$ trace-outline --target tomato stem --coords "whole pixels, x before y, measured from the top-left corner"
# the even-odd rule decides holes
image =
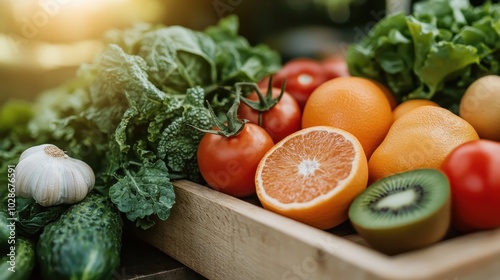
[[[262,127],[262,117],[263,113],[269,110],[275,106],[281,99],[285,91],[286,83],[286,78],[282,84],[280,93],[278,97],[273,98],[273,79],[271,75],[268,83],[266,95],[264,96],[259,87],[256,83],[244,82],[240,82],[235,84],[237,92],[241,92],[241,88],[245,86],[252,87],[255,91],[258,97],[259,101],[254,101],[244,97],[241,97],[241,101],[254,110],[258,111],[258,125]]]
[[[243,129],[245,124],[249,120],[243,120],[238,118],[238,108],[240,104],[240,97],[241,93],[240,90],[242,89],[237,87],[233,103],[226,114],[227,119],[227,123],[223,123],[217,116],[210,104],[208,100],[206,101],[208,110],[210,114],[211,119],[214,123],[215,129],[203,129],[192,126],[202,132],[215,134],[220,135],[226,137],[230,137],[238,135]]]

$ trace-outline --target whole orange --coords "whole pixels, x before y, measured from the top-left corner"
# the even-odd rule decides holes
[[[397,99],[391,90],[385,85],[377,81],[373,80],[372,80],[382,91],[388,100],[391,108],[393,110],[397,107],[399,103],[398,103]]]
[[[404,114],[418,107],[423,106],[439,106],[438,104],[433,101],[426,99],[411,99],[405,101],[401,103],[393,109],[393,115],[394,121]]]
[[[456,147],[466,142],[479,139],[478,135],[472,126],[467,122],[458,116],[448,110],[441,107],[431,106],[420,106],[408,112],[397,119],[391,127],[384,140],[374,152],[369,160],[369,179],[371,183],[391,175],[420,168],[434,168],[439,169],[446,156]]]
[[[346,130],[355,136],[361,144],[368,159],[372,153],[383,140],[392,123],[392,113],[389,101],[379,86],[369,79],[358,77],[338,77],[323,83],[312,92],[304,108],[302,119],[302,128],[323,125],[330,126]]]

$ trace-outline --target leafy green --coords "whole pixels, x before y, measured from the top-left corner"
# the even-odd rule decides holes
[[[17,127],[21,127],[27,123],[31,118],[33,113],[31,104],[26,101],[20,100],[13,99],[9,100],[0,107],[0,136],[5,133]]]
[[[168,178],[168,170],[164,161],[160,160],[153,164],[144,164],[137,173],[133,174],[127,170],[126,175],[109,189],[109,195],[120,211],[126,213],[127,218],[132,221],[137,221],[137,225],[143,228],[147,228],[153,225],[153,221],[148,218],[155,213],[161,220],[167,219],[170,214],[170,210],[173,206],[175,197],[171,183]]]
[[[57,220],[60,216],[69,206],[67,205],[60,205],[48,207],[44,207],[38,204],[32,199],[17,197],[16,200],[16,216],[17,220],[16,225],[16,232],[21,235],[31,238],[37,237],[44,227],[46,225],[53,221]]]
[[[7,199],[8,191],[9,177],[10,173],[9,169],[17,164],[20,154],[30,146],[22,143],[25,141],[31,142],[27,128],[27,124],[33,116],[33,105],[25,101],[12,99],[8,101],[0,106],[0,210],[7,208],[6,199]]]
[[[347,51],[347,61],[351,75],[370,78],[386,84],[400,101],[417,98],[431,99],[455,112],[458,104],[467,87],[475,80],[482,76],[490,74],[500,74],[499,60],[500,56],[500,4],[493,4],[489,2],[475,8],[467,0],[428,0],[414,3],[413,14],[406,16],[401,13],[393,14],[379,21],[363,40],[352,45]]]
[[[140,228],[148,228],[154,224],[152,215],[162,220],[167,219],[175,202],[172,180],[187,179],[197,182],[203,181],[198,168],[196,157],[197,146],[204,133],[194,127],[208,130],[212,125],[206,101],[218,112],[225,112],[235,96],[229,89],[237,82],[256,82],[276,71],[281,67],[279,54],[264,45],[251,46],[246,39],[238,35],[238,19],[233,15],[202,31],[197,31],[178,26],[168,26],[141,24],[126,30],[112,30],[104,37],[104,47],[92,63],[81,65],[76,79],[42,93],[33,106],[33,118],[21,128],[31,136],[29,140],[18,141],[20,147],[24,148],[35,143],[50,142],[65,150],[70,156],[87,162],[96,174],[96,189],[102,193],[107,194],[123,213]],[[16,158],[23,149],[17,149],[12,152],[0,149],[0,157]],[[13,145],[9,144],[5,149],[12,149]]]

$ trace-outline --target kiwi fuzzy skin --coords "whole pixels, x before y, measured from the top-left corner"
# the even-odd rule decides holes
[[[443,204],[437,212],[418,222],[408,225],[387,229],[368,229],[354,223],[352,225],[361,237],[374,249],[388,255],[394,255],[429,246],[443,239],[446,235],[450,227],[451,222],[451,200],[449,197],[447,202]]]

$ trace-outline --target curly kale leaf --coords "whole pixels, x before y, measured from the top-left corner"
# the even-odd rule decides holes
[[[109,189],[109,195],[111,199],[117,206],[120,211],[125,213],[128,219],[135,222],[136,226],[145,229],[151,227],[154,223],[150,216],[156,215],[161,220],[165,220],[169,217],[171,209],[175,202],[175,194],[169,178],[168,170],[163,160],[160,160],[152,164],[148,163],[142,165],[139,170],[135,173],[127,169],[125,171],[126,175]]]
[[[187,178],[196,181],[200,181],[201,177],[198,170],[196,159],[197,144],[193,146],[193,143],[199,143],[204,133],[195,128],[208,129],[212,123],[207,109],[203,106],[204,100],[204,90],[198,87],[187,91],[186,96],[180,108],[182,112],[181,116],[169,124],[163,131],[159,141],[158,150],[159,157],[166,160],[171,171],[172,178]]]

